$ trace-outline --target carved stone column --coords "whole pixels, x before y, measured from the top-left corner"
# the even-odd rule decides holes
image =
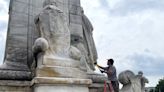
[[[29,23],[31,23],[29,15],[31,2],[29,1],[31,0],[10,0],[9,15],[9,20],[7,36],[6,47],[5,54],[4,63],[0,68],[0,79],[11,80],[31,80],[32,76],[31,77],[31,72],[28,66],[28,61],[32,60],[30,53],[30,49],[32,48],[29,48],[30,43],[29,43],[31,39],[29,39],[31,31],[30,32],[31,28],[29,25],[32,25]]]

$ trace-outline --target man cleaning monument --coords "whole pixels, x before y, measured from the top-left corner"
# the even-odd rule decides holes
[[[108,59],[107,64],[109,66],[105,67],[104,67],[97,65],[101,70],[102,68],[101,72],[104,73],[106,73],[108,77],[109,83],[109,88],[110,86],[110,82],[112,85],[112,89],[113,87],[114,92],[119,92],[119,84],[117,78],[117,74],[115,66],[113,65],[114,61],[113,59]],[[111,88],[110,87],[110,89],[111,89]]]

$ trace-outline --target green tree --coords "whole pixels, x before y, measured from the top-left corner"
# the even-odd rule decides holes
[[[164,92],[164,78],[162,79],[160,79],[156,87],[155,88],[155,92]]]

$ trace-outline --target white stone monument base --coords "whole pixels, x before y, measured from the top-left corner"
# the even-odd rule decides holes
[[[34,92],[89,92],[89,85],[93,82],[89,79],[83,79],[67,78],[56,78],[42,77],[38,77],[34,79],[33,82]]]

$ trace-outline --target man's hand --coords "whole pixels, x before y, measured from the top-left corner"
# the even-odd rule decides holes
[[[94,64],[94,65],[98,67],[99,69],[100,67],[97,63],[96,61]]]
[[[102,67],[97,64],[96,66],[99,68],[100,68]]]

